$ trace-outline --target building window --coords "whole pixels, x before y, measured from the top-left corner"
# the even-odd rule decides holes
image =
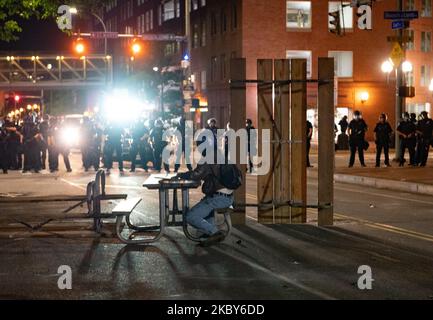
[[[311,1],[287,1],[286,20],[286,27],[292,29],[307,29],[311,28]]]
[[[206,0],[200,0],[200,3],[201,7],[207,6],[206,5]]]
[[[406,45],[406,50],[414,50],[414,30],[407,30],[407,33],[408,37],[412,39],[412,40],[407,42]]]
[[[220,78],[221,80],[225,80],[227,75],[226,76],[227,69],[227,65],[226,67],[227,62],[226,59],[226,55],[224,54],[222,54],[220,58]]]
[[[144,33],[145,31],[145,16],[146,15],[142,14],[141,15],[137,17],[137,29],[138,33]]]
[[[432,7],[431,0],[422,0],[421,3],[421,17],[432,17]]]
[[[231,29],[232,31],[237,29],[238,25],[238,21],[237,8],[236,2],[234,2],[232,3],[231,14]]]
[[[177,17],[179,18],[181,16],[180,13],[180,0],[175,0],[176,18]]]
[[[407,86],[413,86],[415,85],[414,76],[414,72],[413,71],[405,73],[405,82]]]
[[[137,6],[143,5],[145,2],[145,0],[137,0]]]
[[[431,32],[423,32],[425,31],[421,32],[421,51],[424,52],[430,52],[431,50]]]
[[[430,82],[430,66],[424,65],[421,66],[421,71],[420,86],[424,87],[429,86]]]
[[[207,78],[207,74],[206,70],[202,70],[204,71],[201,71],[200,82],[201,80],[201,90],[206,90],[207,86],[207,81],[206,76]]]
[[[130,26],[125,26],[125,33],[128,34],[133,34],[134,32],[133,33],[133,28]]]
[[[329,51],[328,53],[328,57],[333,57],[334,59],[334,65],[335,73],[337,77],[348,78],[353,77],[353,52],[351,51]]]
[[[192,4],[191,5],[192,10],[197,10],[199,6],[198,0],[191,0]]]
[[[213,83],[216,79],[217,69],[217,57],[213,56],[215,57],[211,57],[211,80]]]
[[[161,26],[162,24],[163,16],[162,5],[159,5],[158,8],[158,25]]]
[[[202,47],[205,47],[206,45],[206,35],[207,37],[206,33],[207,31],[206,28],[206,22],[204,19],[201,23],[201,39],[200,43]]]
[[[198,48],[199,46],[199,26],[198,24],[194,24],[192,29],[193,31],[193,38],[192,47],[194,48]]]
[[[217,34],[217,19],[216,14],[217,13],[213,12],[211,14],[211,35],[213,36]]]
[[[307,77],[310,78],[311,78],[312,70],[312,53],[311,51],[293,50],[287,50],[286,53],[286,58],[289,59],[306,59],[307,61]]]
[[[405,9],[408,10],[415,10],[415,0],[406,0],[405,3]]]
[[[170,0],[168,1],[167,1],[162,4],[163,8],[163,20],[164,22],[175,18],[175,5],[174,0]]]
[[[338,11],[340,14],[340,27],[343,29],[353,29],[353,10],[349,2],[344,2],[342,3],[338,1],[330,1],[328,9],[329,13]],[[328,15],[328,27],[331,31],[331,29],[335,29],[335,26],[331,25],[331,23],[330,23],[333,18]]]
[[[223,8],[221,11],[220,19],[221,21],[221,34],[226,32],[227,30],[227,17],[225,9]]]

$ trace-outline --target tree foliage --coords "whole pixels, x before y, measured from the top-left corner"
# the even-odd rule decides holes
[[[60,5],[68,4],[72,7],[76,7],[83,12],[87,12],[99,9],[109,1],[107,0],[77,0],[73,1],[57,0],[0,0],[0,41],[10,41],[17,40],[22,29],[20,25],[20,21],[34,18],[39,19],[55,19],[58,14],[57,11]]]

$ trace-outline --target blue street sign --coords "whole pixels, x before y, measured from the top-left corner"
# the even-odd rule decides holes
[[[392,21],[392,29],[401,29],[405,28],[405,24],[403,20],[398,20],[396,21]]]
[[[384,19],[397,20],[403,20],[418,19],[418,11],[385,11],[384,14]]]

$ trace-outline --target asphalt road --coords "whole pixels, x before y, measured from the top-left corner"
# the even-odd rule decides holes
[[[335,184],[336,226],[329,228],[315,227],[316,213],[313,209],[308,212],[309,223],[305,225],[261,225],[256,222],[256,213],[249,211],[246,225],[236,227],[232,235],[222,243],[210,248],[202,248],[186,239],[179,228],[171,228],[159,242],[152,246],[126,247],[108,232],[102,237],[89,230],[91,223],[84,220],[53,221],[37,232],[32,232],[20,222],[36,225],[50,218],[61,218],[65,204],[0,205],[0,299],[104,299],[350,299],[433,299],[433,200],[429,197],[341,184]],[[0,177],[0,192],[3,196],[84,194],[85,185],[93,178],[94,173],[84,173],[79,167],[78,155],[73,155],[74,173],[24,175],[16,172]],[[157,193],[140,187],[147,175],[143,172],[120,174],[114,169],[107,180],[107,192],[123,193],[144,198],[133,217],[134,222],[151,223],[157,218],[158,202]],[[371,290],[360,290],[357,284],[360,276],[357,272],[360,265],[370,266],[374,280]],[[56,284],[59,278],[58,269],[63,264],[72,268],[72,290],[60,290]],[[314,204],[317,194],[317,181],[311,176],[308,181],[309,202]],[[255,200],[254,177],[249,175],[247,189],[249,202]],[[196,202],[202,195],[195,191],[190,202]],[[86,208],[77,208],[72,214],[84,212]]]

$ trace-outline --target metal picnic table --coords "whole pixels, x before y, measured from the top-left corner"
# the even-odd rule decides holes
[[[198,236],[194,236],[188,229],[188,225],[186,221],[186,215],[190,207],[190,202],[189,190],[196,189],[201,186],[201,181],[185,180],[170,180],[175,174],[153,174],[143,182],[143,186],[149,190],[158,190],[159,196],[159,224],[147,226],[137,226],[131,223],[129,215],[125,216],[127,226],[135,232],[126,237],[121,234],[122,230],[121,225],[122,219],[118,219],[117,224],[118,236],[124,243],[131,244],[146,244],[158,241],[163,235],[166,227],[182,227],[184,233],[187,238],[198,243],[203,240]],[[139,239],[135,239],[135,233],[140,233],[143,232],[158,232],[153,238]],[[224,215],[224,223],[227,229],[227,233],[230,232],[231,224],[230,216],[228,213]],[[178,190],[181,190],[181,206],[179,209],[178,198]],[[170,189],[172,192],[172,204],[170,210]]]

